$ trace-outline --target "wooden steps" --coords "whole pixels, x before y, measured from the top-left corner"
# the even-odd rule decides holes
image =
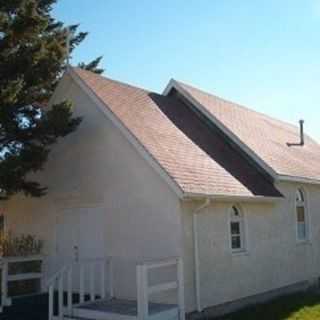
[[[184,302],[183,269],[183,262],[180,257],[176,257],[158,260],[158,261],[153,260],[136,264],[136,273],[137,295],[135,300],[129,300],[117,298],[109,298],[114,297],[113,290],[113,261],[111,257],[107,258],[79,261],[63,267],[55,274],[51,277],[47,283],[49,297],[48,320],[77,320],[161,320],[185,320]],[[175,280],[163,280],[160,282],[150,283],[149,271],[158,272],[164,268],[171,268],[176,274]],[[152,302],[152,295],[166,292],[169,291],[175,291],[177,304],[156,303]],[[78,295],[78,299],[75,299],[75,295]],[[85,301],[87,297],[89,301]]]

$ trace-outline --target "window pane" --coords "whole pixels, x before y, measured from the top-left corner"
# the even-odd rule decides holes
[[[299,240],[303,240],[306,239],[306,224],[304,223],[298,223],[298,238]]]
[[[231,222],[231,234],[234,235],[239,235],[240,233],[240,223],[238,222]]]
[[[232,249],[241,249],[241,237],[239,236],[232,236]]]
[[[304,207],[297,207],[297,221],[300,222],[305,222],[305,212]]]

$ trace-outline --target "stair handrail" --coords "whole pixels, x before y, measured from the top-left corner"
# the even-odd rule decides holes
[[[183,261],[181,257],[169,257],[171,258],[156,260],[152,260],[141,263],[136,266],[137,292],[137,298],[138,320],[147,320],[149,317],[149,297],[151,294],[163,292],[171,290],[176,290],[178,303],[179,320],[185,320],[184,288]],[[176,281],[170,281],[164,282],[154,285],[149,286],[148,274],[149,270],[170,267],[176,267]]]
[[[69,267],[70,267],[71,264],[63,266],[61,269],[60,269],[46,281],[45,287],[47,288],[56,281],[59,276]]]
[[[75,266],[79,266],[80,270],[79,285],[79,299],[82,304],[85,300],[85,272],[88,267],[90,268],[89,278],[90,284],[90,292],[89,297],[90,301],[94,301],[96,297],[95,292],[95,273],[94,267],[100,267],[101,285],[101,291],[100,295],[101,299],[106,298],[106,266],[109,265],[109,293],[110,297],[113,297],[113,272],[112,257],[108,257],[104,258],[84,259],[72,262],[64,266],[48,279],[47,283],[49,304],[48,317],[49,320],[57,319],[62,320],[64,316],[64,285],[65,275],[67,278],[67,315],[71,316],[72,314],[73,301],[72,297],[73,293],[73,271]],[[54,291],[56,283],[58,283],[58,314],[56,318],[54,315]]]
[[[9,275],[9,264],[14,263],[20,263],[34,261],[40,261],[42,264],[44,257],[41,255],[30,255],[26,256],[16,256],[0,257],[1,281],[1,295],[0,310],[0,314],[3,310],[3,306],[11,306],[11,300],[8,295],[8,283],[12,281],[18,281],[34,279],[38,279],[42,280],[42,271],[30,273],[31,272],[25,272],[12,275]],[[40,288],[42,285],[40,281]]]

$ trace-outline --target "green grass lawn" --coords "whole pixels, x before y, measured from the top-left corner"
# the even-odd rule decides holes
[[[300,293],[302,294],[297,294],[279,298],[268,303],[252,306],[230,315],[219,318],[219,320],[313,320],[320,319],[320,295],[313,293]]]

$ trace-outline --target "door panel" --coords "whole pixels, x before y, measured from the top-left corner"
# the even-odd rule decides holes
[[[58,214],[57,219],[56,246],[56,259],[57,265],[56,269],[77,259],[91,259],[105,257],[107,254],[104,238],[105,223],[104,218],[104,209],[100,208],[72,208],[70,209],[64,209]]]
[[[78,236],[79,258],[82,259],[91,259],[104,257],[107,255],[105,246],[104,235],[104,213],[103,209],[99,208],[90,208],[88,209],[81,209],[79,212],[79,232]]]

